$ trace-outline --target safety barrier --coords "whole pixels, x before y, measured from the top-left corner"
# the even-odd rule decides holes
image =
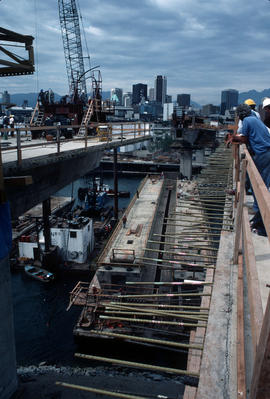
[[[245,364],[245,341],[244,334],[245,330],[244,321],[245,317],[244,296],[244,288],[243,277],[246,272],[247,279],[248,298],[250,313],[250,320],[252,341],[253,359],[254,359],[252,376],[249,399],[268,398],[270,383],[269,377],[270,367],[270,297],[269,293],[266,307],[264,313],[262,303],[261,290],[256,263],[255,250],[249,220],[248,210],[245,204],[245,189],[246,173],[248,173],[254,195],[256,197],[269,242],[270,240],[270,193],[264,183],[245,145],[240,155],[239,145],[234,144],[233,148],[235,163],[235,174],[236,194],[235,198],[236,216],[235,226],[236,225],[234,252],[233,262],[238,265],[238,290],[237,294],[238,306],[238,393],[239,396],[241,391],[241,397],[246,397],[247,394]],[[268,288],[267,281],[264,285]]]
[[[85,135],[76,134],[71,138],[63,139],[61,132],[65,129],[71,129],[75,131],[79,131],[81,125],[72,125],[42,126],[34,127],[30,126],[11,128],[4,128],[0,129],[0,133],[2,137],[1,143],[6,142],[3,140],[10,138],[9,136],[13,136],[16,137],[16,144],[14,145],[5,146],[1,144],[1,149],[2,153],[6,151],[16,151],[17,154],[16,159],[19,165],[23,158],[23,149],[40,148],[46,146],[56,146],[56,153],[61,153],[61,144],[70,142],[82,144],[81,148],[86,148],[90,145],[97,144],[105,144],[109,145],[112,141],[119,141],[123,146],[126,139],[139,138],[148,136],[150,133],[150,124],[145,122],[125,122],[123,123],[102,123],[104,124],[94,123],[90,124],[85,130]],[[106,125],[112,129],[112,135],[107,137],[106,141],[100,142],[98,137],[88,135],[88,129],[91,129],[95,130],[98,126],[103,126]],[[31,137],[33,132],[40,132],[44,137],[32,141]],[[49,133],[54,133],[54,137]],[[22,140],[24,136],[27,140]],[[30,144],[28,140],[31,140]]]

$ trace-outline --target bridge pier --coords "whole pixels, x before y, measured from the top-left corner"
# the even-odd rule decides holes
[[[17,386],[16,360],[14,330],[12,297],[10,275],[9,257],[8,256],[0,260],[0,319],[1,319],[0,336],[0,399],[9,399],[16,390]]]
[[[181,156],[180,163],[180,173],[185,177],[190,180],[192,176],[192,149],[185,149],[184,151],[180,151]]]

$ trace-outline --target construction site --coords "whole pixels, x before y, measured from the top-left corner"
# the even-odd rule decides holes
[[[102,100],[102,79],[99,67],[84,69],[78,17],[75,1],[58,1],[59,15],[69,86],[69,95],[55,103],[50,92],[40,92],[30,123],[23,128],[0,128],[2,134],[16,135],[16,144],[6,148],[1,137],[0,166],[0,213],[1,223],[0,268],[0,316],[4,322],[0,332],[0,399],[60,398],[115,397],[127,399],[165,398],[170,399],[231,399],[235,398],[270,399],[269,361],[270,357],[269,243],[270,233],[270,195],[245,145],[232,144],[229,148],[221,141],[195,179],[192,175],[192,148],[198,137],[207,136],[213,141],[215,129],[193,123],[181,131],[186,139],[175,145],[181,156],[179,173],[172,172],[149,174],[144,178],[123,215],[119,216],[116,194],[114,213],[116,225],[96,263],[95,273],[76,284],[71,291],[66,310],[76,307],[80,309],[80,314],[73,327],[73,334],[80,350],[73,354],[82,366],[66,374],[40,364],[36,375],[36,368],[17,369],[9,254],[11,243],[11,220],[41,202],[44,210],[48,205],[47,201],[53,193],[99,166],[102,154],[109,149],[113,151],[115,184],[113,192],[117,193],[117,148],[128,144],[132,145],[149,140],[149,126],[139,120],[128,127],[125,122],[119,123],[115,133],[107,118],[114,114],[114,104]],[[33,38],[0,27],[1,40],[8,43],[24,45],[28,57],[22,58],[1,46],[1,50],[9,60],[1,60],[0,76],[17,76],[31,74],[35,71],[33,53]],[[251,231],[250,224],[253,197],[246,194],[245,185],[247,174],[261,213],[267,236],[260,236]],[[36,143],[21,143],[21,131],[29,132]],[[91,80],[91,97],[86,99],[86,73]],[[105,356],[96,355],[93,347],[105,347]],[[134,375],[139,369],[151,373],[141,379]],[[36,157],[25,155],[29,149],[37,151]],[[43,212],[44,224],[49,220],[49,210]],[[104,368],[101,375],[94,374],[101,364]],[[114,370],[121,371],[121,379],[115,378]],[[45,248],[49,251],[51,245],[45,240]],[[93,379],[85,371],[89,366]],[[87,377],[76,379],[76,373]],[[237,123],[232,128],[236,134]]]

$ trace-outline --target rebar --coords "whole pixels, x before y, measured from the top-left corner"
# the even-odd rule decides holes
[[[158,366],[142,363],[132,362],[116,359],[101,357],[94,356],[77,353],[75,353],[75,357],[82,358],[90,360],[95,360],[105,362],[113,363],[127,366],[137,368],[141,368],[153,370],[161,372],[163,372],[181,375],[188,375],[196,377],[199,377],[199,374],[191,371],[177,369],[169,368]]]

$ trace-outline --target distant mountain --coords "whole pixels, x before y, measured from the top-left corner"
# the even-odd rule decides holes
[[[28,101],[28,106],[33,107],[35,107],[37,101],[38,93],[18,93],[16,94],[12,94],[10,95],[10,99],[11,103],[15,104],[18,106],[22,106],[25,100]],[[55,101],[59,101],[59,100],[62,96],[56,93],[54,93],[55,99]]]
[[[270,97],[270,88],[268,89],[264,89],[263,91],[259,92],[255,90],[251,90],[246,92],[239,93],[239,104],[243,103],[246,99],[250,98],[254,100],[257,105],[261,104],[264,97]],[[34,107],[36,104],[38,93],[18,93],[16,94],[11,94],[11,102],[21,107],[25,99],[28,101],[28,105]],[[102,91],[102,97],[104,100],[110,98],[110,91]],[[191,105],[195,108],[201,108],[201,105],[191,100]],[[59,101],[62,96],[54,92],[55,97],[55,101]]]
[[[38,93],[19,93],[15,94],[12,94],[10,95],[10,99],[11,103],[15,104],[18,106],[22,106],[25,100],[29,101],[28,102],[28,106],[33,107],[35,107],[37,101]],[[110,91],[106,91],[102,92],[102,97],[104,100],[110,98]],[[59,101],[62,96],[56,93],[54,93],[54,95],[55,101]]]
[[[193,108],[201,108],[201,105],[191,100],[190,103],[191,104]]]
[[[240,93],[239,94],[239,101],[238,99],[239,104],[242,104],[245,100],[249,98],[253,99],[256,103],[258,105],[262,103],[262,99],[265,97],[270,97],[270,89],[264,89],[263,91],[259,92],[255,90],[251,90],[246,92]]]

